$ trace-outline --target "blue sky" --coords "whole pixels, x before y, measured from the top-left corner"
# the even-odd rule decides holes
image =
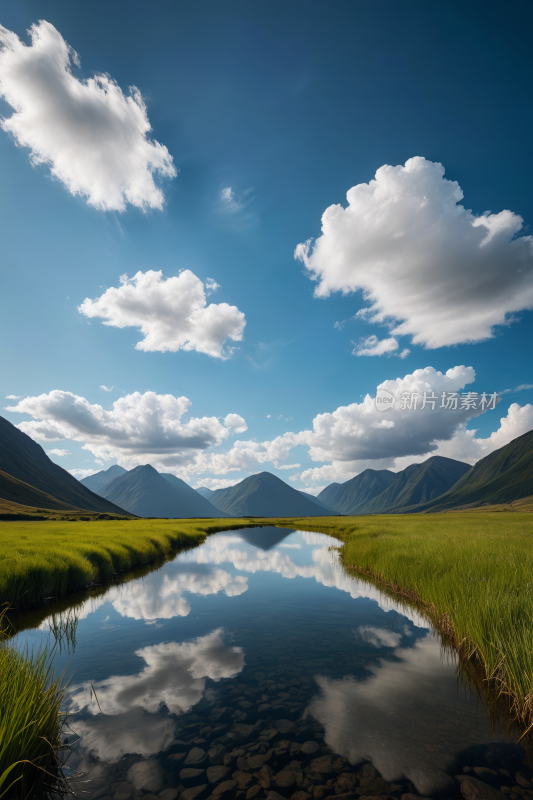
[[[71,454],[50,456],[68,470],[97,470],[117,461],[127,467],[146,462],[214,488],[266,469],[311,491],[371,466],[396,469],[435,453],[471,462],[533,427],[533,388],[505,392],[533,384],[530,350],[533,316],[531,225],[531,58],[528,37],[532,14],[529,4],[515,2],[506,18],[496,3],[422,3],[226,2],[80,3],[9,1],[2,5],[0,23],[22,40],[26,49],[6,36],[0,68],[1,109],[5,122],[0,138],[3,291],[0,297],[1,386],[8,410],[0,412],[50,449]],[[385,427],[360,404],[383,383],[397,380],[394,391],[429,388],[451,391],[504,392],[496,409],[482,414],[428,414]],[[95,75],[106,74],[119,94],[107,102],[111,123],[65,94],[50,66],[60,51],[61,37],[80,57],[65,70],[85,90]],[[373,198],[363,189],[339,223],[303,261],[293,258],[296,246],[321,235],[321,215],[334,203],[346,208],[348,189],[371,181],[385,164],[397,171],[381,172]],[[205,298],[227,315],[206,345],[205,328],[217,310],[194,306],[199,320],[191,340],[182,330],[179,307],[210,278],[219,286]],[[138,87],[151,129],[141,136],[127,121],[119,131],[111,118],[126,108],[130,86]],[[117,327],[135,318],[136,301],[152,292],[158,295],[147,312],[154,350],[134,348],[144,337],[138,326]],[[27,72],[34,51],[27,30],[44,18],[47,24],[43,60]],[[149,183],[117,201],[113,186],[142,173]],[[162,168],[152,174],[141,156],[124,156],[142,145]],[[458,183],[465,198],[446,205],[447,179]],[[382,311],[381,323],[355,313],[372,303]],[[95,151],[109,155],[96,189]],[[163,279],[149,274],[135,295],[134,274],[163,271]],[[189,398],[190,406],[159,400],[164,395]],[[381,347],[390,348],[382,355],[353,355]],[[77,310],[89,297],[91,317]],[[463,364],[474,372],[444,373]],[[194,275],[185,288],[181,269]],[[420,210],[424,196],[431,220]]]

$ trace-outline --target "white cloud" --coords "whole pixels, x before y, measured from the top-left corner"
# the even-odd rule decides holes
[[[358,637],[377,648],[386,647],[398,647],[402,638],[402,634],[386,629],[369,626],[360,626],[357,630]]]
[[[393,337],[380,340],[375,335],[371,335],[362,339],[353,349],[352,354],[358,356],[379,356],[391,353],[398,349],[398,343],[397,339]]]
[[[410,353],[411,352],[410,349],[406,348],[405,347],[399,355],[400,358],[403,359],[407,357]]]
[[[101,385],[100,388],[101,389],[107,392],[111,392],[112,391],[114,387],[113,386],[109,388],[107,386],[103,385]]]
[[[228,479],[216,478],[202,478],[199,482],[195,488],[197,489],[203,487],[205,487],[214,491],[218,489],[222,489],[227,488],[233,486],[237,483],[240,482],[241,478]]]
[[[382,166],[372,181],[352,187],[347,194],[348,206],[332,205],[322,215],[322,234],[312,247],[311,240],[296,247],[295,256],[305,264],[311,278],[317,281],[315,296],[324,298],[337,291],[347,294],[361,290],[369,307],[358,313],[372,322],[387,323],[393,320],[391,336],[410,335],[413,342],[431,348],[492,338],[494,326],[511,322],[513,312],[533,308],[533,236],[514,238],[523,226],[522,218],[510,211],[476,216],[459,204],[464,195],[457,183],[445,179],[443,166],[415,156],[403,166]]]
[[[295,464],[286,465],[280,464],[277,468],[281,470],[287,470],[300,468],[301,465],[299,463],[295,463]]]
[[[237,414],[231,413],[225,417],[224,421],[224,425],[235,433],[237,434],[245,432],[248,428],[247,424],[243,417]]]
[[[54,448],[56,449],[51,449],[46,451],[48,454],[57,456],[58,457],[63,457],[68,455],[72,455],[70,451],[66,449],[60,449]]]
[[[224,209],[231,213],[236,213],[242,210],[242,204],[236,200],[235,193],[232,187],[226,187],[221,190],[220,195],[220,203]]]
[[[502,390],[499,394],[501,395],[520,391],[532,389],[533,388],[533,384],[522,384],[513,389],[508,389]]]
[[[102,318],[105,325],[121,328],[130,327],[139,328],[145,338],[136,345],[137,350],[162,352],[184,350],[192,350],[222,359],[229,358],[234,348],[223,349],[227,340],[241,341],[246,322],[244,314],[236,307],[224,303],[207,305],[205,287],[201,280],[189,270],[182,270],[178,276],[165,279],[161,271],[150,270],[144,273],[139,271],[131,280],[125,275],[120,277],[121,287],[107,289],[102,296],[94,300],[86,298],[77,309],[88,318]]]
[[[211,278],[207,278],[205,282],[205,286],[206,294],[208,295],[212,293],[217,291],[220,287],[220,283],[219,285],[215,280]]]
[[[4,398],[7,400],[17,400],[22,399],[23,396],[21,396],[9,395]]]
[[[167,147],[147,138],[151,128],[143,99],[137,88],[131,86],[129,96],[125,96],[119,86],[110,76],[101,73],[82,82],[72,74],[73,66],[79,66],[79,58],[51,23],[41,21],[30,29],[31,45],[27,46],[12,32],[0,25],[0,94],[14,110],[13,116],[1,122],[3,129],[11,134],[19,145],[30,149],[33,164],[47,164],[53,177],[61,181],[71,194],[84,196],[90,205],[103,210],[123,211],[128,203],[141,208],[163,208],[163,192],[154,182],[154,173],[170,178],[177,174]]]
[[[81,480],[91,475],[96,474],[97,470],[92,469],[88,469],[75,468],[67,471],[74,476],[77,480]]]
[[[84,443],[84,448],[105,461],[116,458],[119,463],[130,468],[139,464],[150,463],[159,470],[190,464],[200,452],[212,446],[220,444],[233,433],[233,429],[225,426],[215,417],[207,417],[182,419],[192,404],[186,397],[177,397],[149,392],[142,394],[138,392],[122,397],[115,401],[110,412],[97,404],[91,404],[84,398],[65,391],[55,390],[47,394],[23,399],[17,405],[8,407],[8,411],[29,414],[34,420],[20,423],[18,427],[33,438],[50,442],[67,439]],[[238,418],[242,427],[247,423],[238,415],[231,415],[233,424]]]

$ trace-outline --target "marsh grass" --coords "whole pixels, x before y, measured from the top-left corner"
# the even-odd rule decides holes
[[[66,686],[62,684],[62,676],[55,678],[52,665],[53,653],[43,649],[36,652],[18,649],[11,641],[4,614],[0,614],[0,795],[21,798],[42,797],[51,794],[63,793],[62,788],[66,787],[62,772],[60,755],[62,730],[67,718],[60,711]]]
[[[8,603],[13,607],[39,606],[48,597],[60,598],[71,592],[130,569],[137,565],[156,561],[181,546],[193,545],[202,542],[209,533],[255,524],[241,521],[215,520],[163,520],[136,519],[132,520],[66,521],[16,521],[0,522],[0,603]]]
[[[462,512],[428,515],[388,515],[279,521],[275,524],[326,533],[343,541],[341,560],[347,569],[416,605],[464,658],[471,661],[489,693],[504,701],[511,715],[520,722],[523,730],[533,724],[533,515],[516,511],[495,513],[478,510],[474,513]]]

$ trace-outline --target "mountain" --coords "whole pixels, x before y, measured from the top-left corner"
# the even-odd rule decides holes
[[[114,465],[106,470],[103,470],[80,480],[82,484],[95,493],[99,494],[99,490],[116,477],[125,473],[126,471],[124,468],[118,465]]]
[[[316,496],[310,494],[302,490],[297,490],[301,495],[310,500],[319,506],[323,511],[323,515],[334,515],[335,511],[329,506],[321,500]]]
[[[172,475],[160,474],[149,464],[135,468],[117,477],[99,490],[101,496],[121,505],[131,513],[141,517],[174,518],[178,519],[202,517],[217,518],[230,516],[221,512],[184,482]]]
[[[231,487],[217,490],[210,496],[210,502],[219,509],[235,517],[247,516],[280,517],[323,516],[325,511],[313,500],[294,489],[267,471],[251,476]]]
[[[4,418],[0,417],[0,470],[21,482],[29,485],[29,490],[22,490],[18,503],[30,506],[37,500],[34,490],[44,493],[70,508],[122,515],[126,513],[123,509],[92,492],[69,473],[49,459],[42,447]],[[4,481],[3,492],[9,491]],[[43,501],[39,500],[37,505],[42,505]]]
[[[214,490],[212,490],[206,487],[200,487],[196,489],[197,493],[204,497],[204,498],[209,499],[211,495],[212,495]]]
[[[40,491],[32,486],[17,479],[5,472],[0,471],[0,499],[25,506],[55,510],[79,510],[70,505],[59,501],[54,497],[46,493]]]
[[[321,500],[339,513],[349,515],[357,513],[359,508],[383,492],[396,477],[396,474],[388,470],[379,470],[367,469],[355,477],[341,484],[333,483],[320,492],[317,499]]]
[[[393,513],[414,506],[426,503],[444,494],[462,478],[470,469],[470,465],[448,458],[437,456],[432,456],[423,463],[411,465],[397,474],[382,493],[358,508],[357,514],[370,514]]]
[[[418,511],[438,511],[453,507],[474,504],[480,505],[484,503],[494,504],[510,502],[533,495],[533,430],[513,440],[508,444],[480,460],[447,492],[439,498],[416,509]]]

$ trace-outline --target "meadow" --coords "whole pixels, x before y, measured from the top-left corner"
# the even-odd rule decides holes
[[[167,555],[177,548],[201,543],[208,534],[252,524],[245,521],[207,519],[197,520],[135,519],[82,521],[63,520],[38,521],[0,521],[0,606],[7,604],[12,607],[25,607],[42,604],[45,598],[61,598],[68,593],[113,576],[138,565],[153,562]]]

